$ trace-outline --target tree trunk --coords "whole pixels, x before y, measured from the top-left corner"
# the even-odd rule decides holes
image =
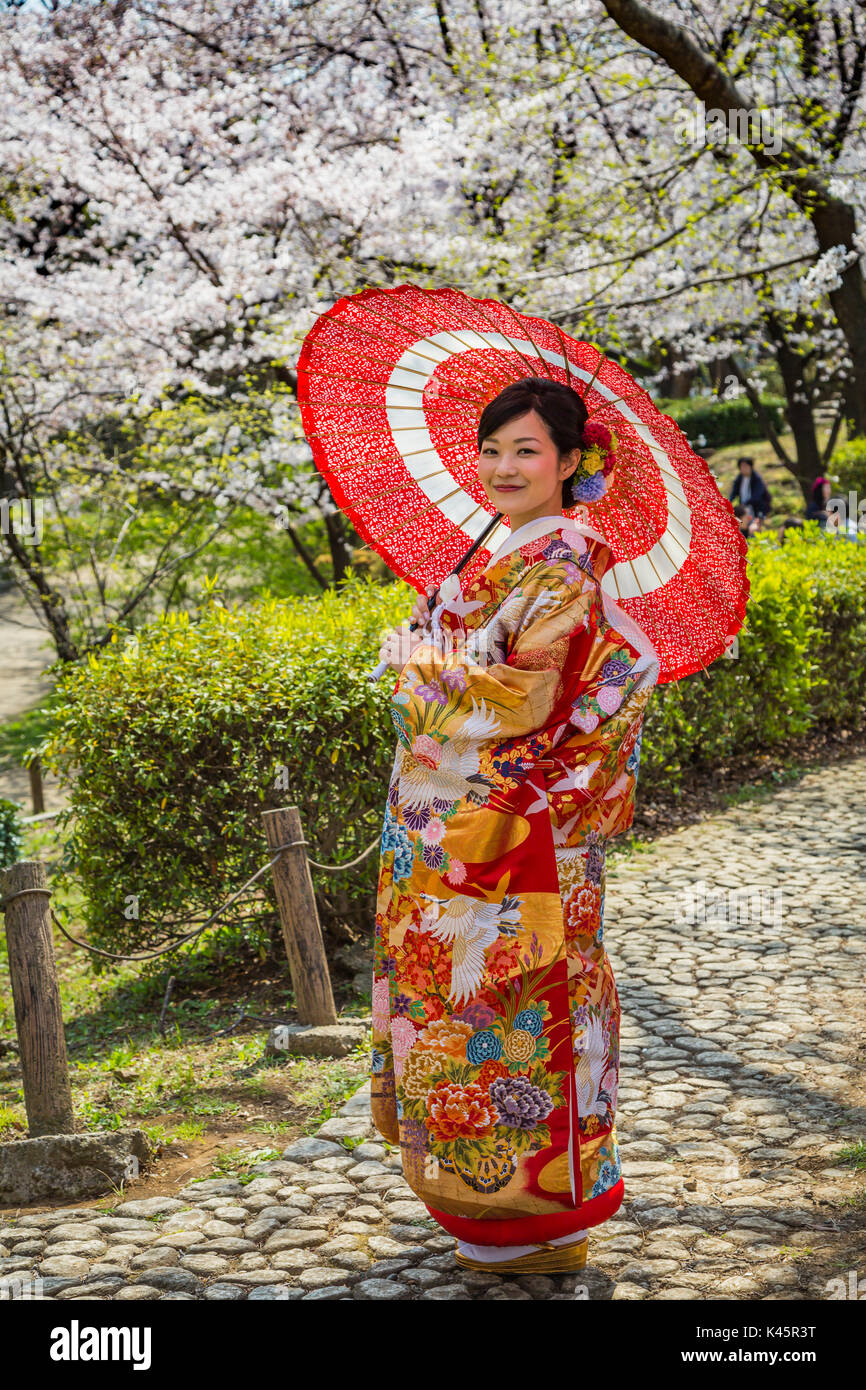
[[[346,540],[345,528],[342,513],[325,513],[324,520],[331,553],[334,581],[335,586],[339,586],[351,569],[351,555]]]
[[[768,332],[775,343],[775,352],[786,395],[786,414],[794,436],[795,458],[791,458],[778,437],[769,414],[753,386],[749,383],[747,373],[733,356],[725,360],[742,385],[757,417],[764,434],[780,461],[797,480],[806,501],[810,500],[812,483],[822,470],[822,463],[816,432],[814,414],[810,403],[796,400],[795,396],[803,394],[802,384],[803,363],[790,348],[778,324],[772,323],[767,318]]]
[[[668,392],[670,398],[674,400],[687,399],[696,373],[692,368],[687,370],[670,374]]]
[[[812,485],[821,472],[822,465],[812,404],[805,389],[803,360],[789,345],[782,328],[774,314],[768,313],[765,317],[770,335],[774,343],[776,356],[786,395],[786,413],[795,440],[796,458],[788,467],[797,479],[806,502],[811,498]]]
[[[42,618],[51,635],[59,659],[63,661],[77,661],[79,652],[72,638],[68,615],[62,594],[50,586],[45,577],[38,546],[25,545],[19,536],[10,531],[3,537],[13,566],[19,573],[18,582],[30,597],[31,607],[35,601],[41,613]]]

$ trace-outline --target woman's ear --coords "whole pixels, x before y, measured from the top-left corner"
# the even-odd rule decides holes
[[[576,449],[562,456],[559,461],[560,475],[560,481],[563,481],[575,472],[579,464],[581,451]]]

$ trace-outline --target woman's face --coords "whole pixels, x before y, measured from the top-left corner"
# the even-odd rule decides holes
[[[825,505],[829,500],[832,492],[832,483],[829,481],[824,481],[821,486],[821,493],[822,499]]]
[[[478,475],[488,497],[497,510],[507,515],[512,530],[533,518],[562,512],[562,481],[575,470],[578,460],[577,455],[564,455],[561,459],[546,424],[536,411],[532,410],[510,421],[483,441],[478,461]]]

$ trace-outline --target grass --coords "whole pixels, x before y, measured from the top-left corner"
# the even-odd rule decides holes
[[[851,1167],[858,1171],[866,1170],[866,1140],[860,1139],[854,1143],[845,1147],[835,1156],[834,1163]]]
[[[211,1176],[223,1177],[234,1179],[245,1185],[253,1180],[255,1174],[253,1170],[258,1164],[280,1158],[280,1151],[275,1149],[264,1149],[256,1150],[233,1148],[222,1152],[214,1163]],[[206,1179],[192,1180],[201,1181]]]
[[[641,838],[637,833],[626,832],[612,840],[607,847],[606,852],[607,862],[611,863],[621,860],[627,860],[636,854],[645,854],[651,851],[653,847],[653,841]]]
[[[761,780],[745,784],[739,787],[721,793],[720,802],[725,807],[731,807],[751,802],[762,802],[768,800],[773,795],[780,785],[795,783],[809,770],[806,765],[801,764],[794,760],[783,760],[780,766],[769,770]]]
[[[50,728],[52,696],[50,696],[38,705],[16,719],[0,724],[0,770],[7,768],[24,766],[28,751],[38,745],[48,734]]]
[[[779,1256],[787,1262],[794,1263],[812,1257],[815,1253],[812,1247],[796,1247],[783,1244],[778,1247]]]

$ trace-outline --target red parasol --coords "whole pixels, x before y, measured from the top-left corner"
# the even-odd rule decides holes
[[[472,299],[452,287],[430,290],[406,284],[390,289],[371,288],[340,300],[317,320],[304,341],[298,364],[298,393],[304,430],[316,464],[354,528],[394,571],[421,591],[450,574],[496,513],[476,475],[476,426],[484,406],[508,384],[526,376],[545,376],[569,385],[584,398],[590,417],[611,426],[617,439],[617,463],[609,491],[596,503],[575,505],[564,513],[603,533],[615,559],[601,585],[645,631],[660,658],[659,684],[703,669],[724,652],[743,623],[748,589],[745,540],[705,461],[693,451],[675,421],[661,413],[629,373],[591,344],[575,339],[547,321],[519,313],[497,301]],[[490,532],[464,569],[469,577],[484,567],[510,532],[504,519]]]

